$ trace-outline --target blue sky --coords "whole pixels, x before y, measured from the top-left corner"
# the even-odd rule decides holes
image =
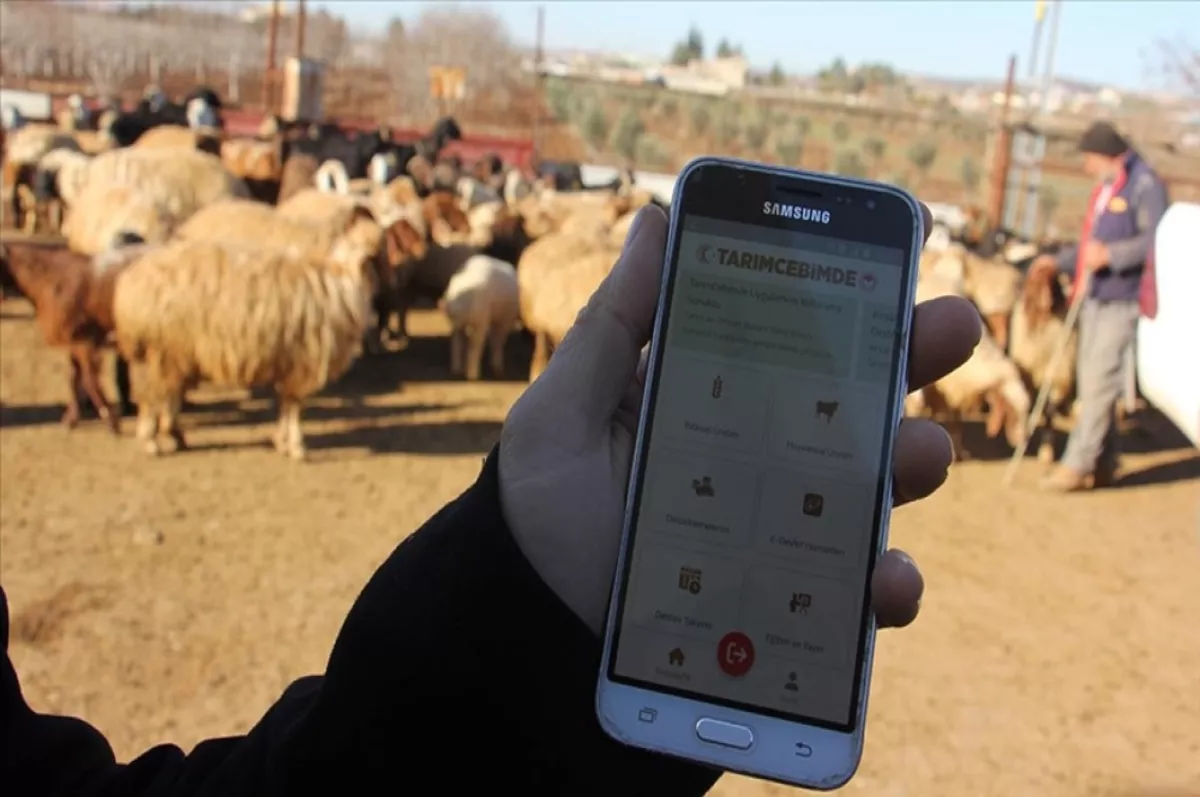
[[[852,63],[868,60],[886,61],[905,71],[948,77],[1003,77],[1009,53],[1018,54],[1018,75],[1025,76],[1032,35],[1034,0],[836,0],[832,2],[754,2],[747,0],[720,2],[643,2],[562,0],[546,2],[546,44],[551,49],[590,49],[665,55],[693,22],[700,28],[711,47],[723,35],[743,45],[753,65],[765,68],[777,60],[791,71],[810,72],[840,55]],[[1189,0],[1064,0],[1055,72],[1062,76],[1137,89],[1161,88],[1148,70],[1144,51],[1158,39],[1175,37],[1177,31],[1200,32],[1200,3]],[[344,17],[357,29],[381,26],[393,14],[409,21],[433,3],[377,0],[317,0],[309,5],[328,8]],[[535,38],[535,2],[489,2],[519,42],[530,44]]]

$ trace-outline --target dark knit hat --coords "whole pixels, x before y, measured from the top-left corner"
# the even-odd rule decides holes
[[[1086,153],[1091,153],[1114,158],[1124,154],[1129,148],[1128,142],[1123,138],[1112,124],[1104,121],[1096,121],[1083,134],[1080,140],[1079,151]]]

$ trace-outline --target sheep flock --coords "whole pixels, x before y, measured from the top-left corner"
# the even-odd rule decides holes
[[[543,370],[582,307],[612,267],[635,212],[655,199],[626,174],[609,186],[582,187],[577,165],[555,164],[532,171],[489,156],[468,167],[444,150],[462,134],[453,118],[442,119],[419,142],[396,142],[387,128],[351,134],[331,125],[294,125],[270,117],[255,137],[229,137],[221,127],[219,96],[200,87],[176,104],[154,89],[129,111],[114,103],[89,111],[76,99],[66,117],[53,123],[6,118],[3,152],[3,237],[0,241],[0,291],[29,299],[47,343],[67,352],[72,370],[63,422],[74,427],[86,402],[119,434],[121,414],[136,413],[136,440],[150,454],[187,448],[180,420],[188,391],[203,383],[274,390],[279,410],[274,446],[287,457],[305,458],[301,416],[306,399],[343,376],[357,359],[405,348],[408,340],[406,315],[414,307],[438,307],[451,327],[449,373],[470,380],[503,376],[505,342],[513,333],[533,336],[532,380]],[[947,424],[963,457],[960,421],[973,414],[986,417],[988,432],[1018,446],[1030,432],[1023,426],[1037,388],[1051,384],[1046,416],[1036,420],[1044,459],[1052,453],[1055,414],[1068,414],[1073,391],[1073,355],[1048,368],[1067,308],[1061,284],[1024,278],[1029,253],[1009,251],[986,257],[962,240],[936,236],[921,259],[918,299],[957,293],[979,307],[983,341],[965,366],[907,399],[906,413],[933,415]],[[115,349],[117,403],[110,402],[99,384],[104,354]]]

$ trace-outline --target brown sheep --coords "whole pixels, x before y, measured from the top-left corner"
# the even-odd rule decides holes
[[[109,253],[95,259],[54,244],[24,241],[0,243],[0,280],[16,287],[34,306],[37,323],[48,346],[67,349],[71,364],[69,400],[61,422],[73,429],[80,419],[79,393],[85,394],[114,434],[119,433],[119,414],[114,413],[99,384],[99,360],[110,333],[114,330],[113,301],[114,287],[130,259]],[[121,404],[127,407],[129,398],[119,363],[118,386]]]

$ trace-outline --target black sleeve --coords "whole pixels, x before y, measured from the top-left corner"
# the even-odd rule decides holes
[[[168,744],[151,750],[126,765],[118,765],[104,736],[81,720],[35,714],[26,706],[8,656],[8,605],[0,591],[5,660],[0,676],[0,790],[8,795],[157,797],[161,795],[281,797],[287,795],[486,793],[589,795],[689,795],[706,793],[720,772],[625,747],[604,736],[594,715],[594,690],[600,655],[600,642],[547,588],[521,554],[500,514],[495,450],[474,485],[395,549],[355,601],[335,644],[325,674],[297,680],[246,736],[204,741],[188,755]]]

